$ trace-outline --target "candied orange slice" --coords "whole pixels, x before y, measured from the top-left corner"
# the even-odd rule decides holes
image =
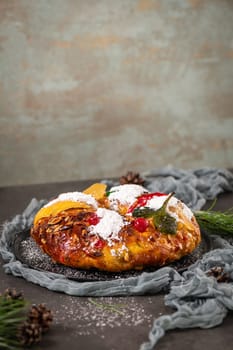
[[[69,209],[77,208],[81,208],[88,209],[92,207],[86,203],[82,202],[66,201],[58,201],[48,206],[44,207],[41,208],[36,215],[34,219],[34,224],[35,224],[43,217],[47,217],[51,215],[55,215],[62,211]]]
[[[106,192],[107,185],[102,183],[95,183],[83,191],[83,193],[88,194],[93,196],[97,201],[103,198]]]

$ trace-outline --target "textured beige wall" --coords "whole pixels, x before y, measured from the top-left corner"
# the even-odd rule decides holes
[[[164,166],[170,164],[177,167],[192,168],[205,166],[233,167],[233,0],[99,0],[0,0],[0,186],[5,185],[58,181],[101,177],[118,176],[129,170],[141,171]]]

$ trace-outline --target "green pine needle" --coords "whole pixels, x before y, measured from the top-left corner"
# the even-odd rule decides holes
[[[233,213],[229,210],[226,212],[222,213],[222,212],[207,210],[208,211],[200,211],[194,212],[194,214],[199,225],[202,230],[210,234],[228,235],[232,235],[233,237]]]
[[[5,349],[12,350],[21,348],[20,344],[16,336],[19,327],[26,319],[26,309],[27,303],[25,300],[8,298],[4,295],[0,295],[0,349]]]
[[[124,312],[119,309],[120,308],[124,307],[126,305],[118,304],[110,304],[98,302],[92,298],[88,298],[89,302],[96,306],[96,307],[101,308],[104,310],[106,310],[114,312],[119,314],[124,315]]]

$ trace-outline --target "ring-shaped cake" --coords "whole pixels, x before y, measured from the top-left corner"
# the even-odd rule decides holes
[[[55,262],[80,269],[95,269],[112,272],[119,272],[129,270],[141,270],[147,267],[155,267],[162,266],[175,261],[189,254],[197,247],[201,240],[201,233],[195,217],[190,209],[185,204],[175,197],[173,193],[166,194],[157,192],[151,193],[142,186],[134,184],[127,184],[113,187],[107,192],[105,184],[97,183],[82,192],[74,192],[64,193],[49,202],[36,214],[31,231],[31,235],[44,252],[48,254]]]

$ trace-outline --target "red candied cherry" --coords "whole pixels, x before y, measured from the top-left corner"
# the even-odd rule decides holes
[[[92,213],[90,217],[88,219],[88,223],[91,225],[97,225],[99,223],[100,219],[97,215],[96,213]]]
[[[144,232],[147,229],[148,225],[148,220],[144,218],[140,217],[138,218],[136,218],[133,222],[133,226],[136,230],[140,232]]]
[[[95,242],[94,247],[96,249],[101,249],[105,246],[105,242],[103,240],[99,239]]]

